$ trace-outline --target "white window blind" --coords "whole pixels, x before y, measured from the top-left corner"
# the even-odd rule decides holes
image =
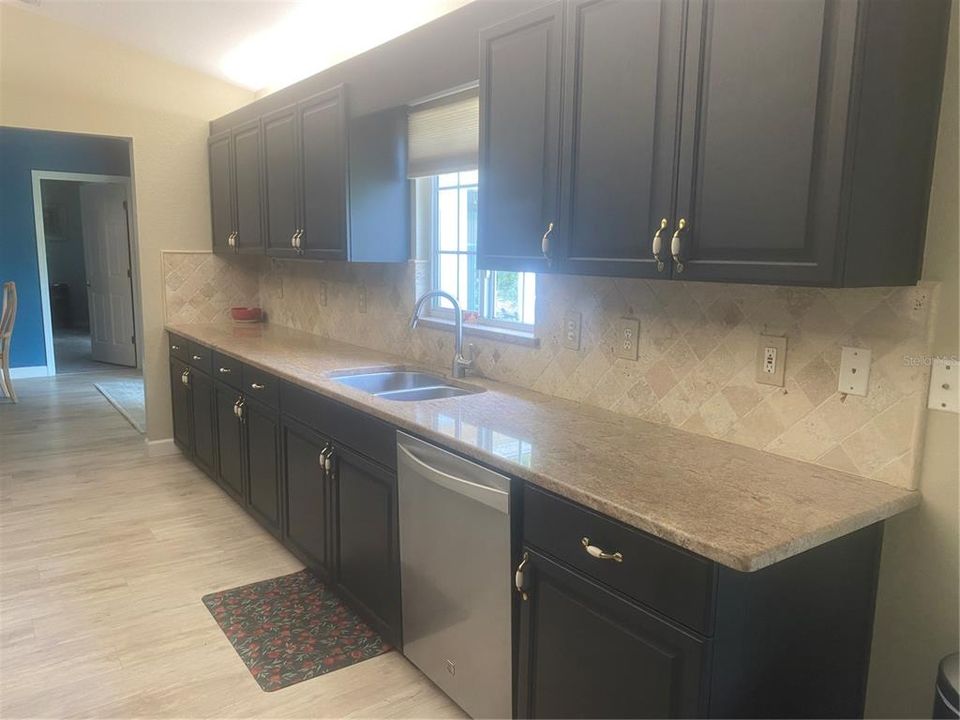
[[[476,88],[467,91],[412,107],[408,118],[408,176],[412,178],[423,177],[476,168],[478,161],[479,127],[479,100]]]

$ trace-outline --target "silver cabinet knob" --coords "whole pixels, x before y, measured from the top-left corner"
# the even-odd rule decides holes
[[[173,344],[169,348],[173,351],[178,351],[181,349],[179,345]]]
[[[202,356],[201,356],[195,354],[191,356],[194,361],[200,361],[203,359]]]
[[[217,371],[221,374],[230,374],[232,371],[232,369],[223,367],[220,367]]]
[[[255,382],[250,385],[251,389],[256,390],[261,390],[265,388],[264,384],[257,383]]]

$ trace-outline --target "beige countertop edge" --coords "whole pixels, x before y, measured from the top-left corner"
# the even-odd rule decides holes
[[[389,412],[366,400],[366,394],[361,391],[328,383],[318,384],[225,346],[200,331],[213,327],[228,328],[230,323],[202,325],[195,329],[191,324],[166,322],[165,330],[203,344],[213,349],[306,389],[337,401],[385,421],[399,429],[419,435],[463,455],[564,497],[654,536],[738,571],[753,572],[906,511],[920,504],[922,497],[920,492],[890,486],[891,490],[901,491],[901,495],[862,512],[849,515],[790,541],[753,553],[744,552],[736,553],[703,537],[663,523],[652,521],[640,512],[635,512],[607,499],[537,472],[447,435],[435,432],[430,428]],[[423,364],[356,346],[365,353],[382,356],[382,361],[342,369],[349,371],[402,366],[414,368]],[[499,392],[508,394],[510,385],[481,378],[469,378],[495,387]],[[858,480],[883,484],[866,478],[851,475]],[[329,341],[340,346],[350,345],[341,341]],[[282,328],[292,333],[300,331]]]

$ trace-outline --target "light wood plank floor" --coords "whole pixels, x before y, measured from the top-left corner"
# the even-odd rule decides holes
[[[142,438],[93,386],[102,373],[17,381],[18,406],[0,399],[0,717],[463,717],[462,712],[396,651],[272,693],[262,692],[201,602],[203,594],[299,570],[303,566],[181,455],[146,458]]]

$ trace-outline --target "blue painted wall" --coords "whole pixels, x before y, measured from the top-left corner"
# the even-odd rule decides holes
[[[0,282],[12,280],[17,284],[19,307],[11,348],[11,368],[46,365],[44,339],[31,170],[42,170],[130,176],[128,141],[122,139],[4,127],[0,127]]]

